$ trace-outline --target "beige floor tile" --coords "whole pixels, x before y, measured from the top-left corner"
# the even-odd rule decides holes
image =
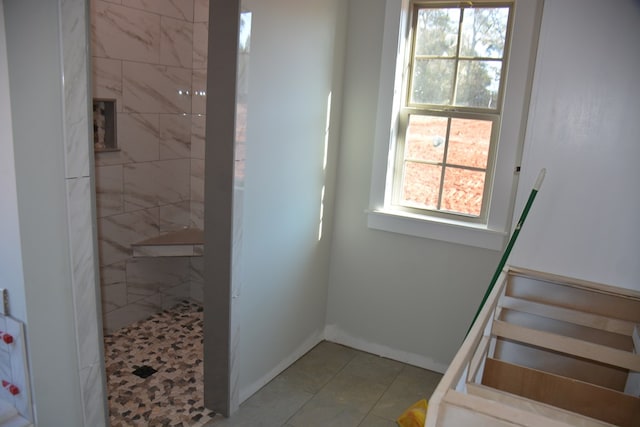
[[[328,342],[322,342],[243,404],[235,417],[215,423],[215,427],[396,427],[395,419],[415,401],[430,396],[442,375]]]
[[[215,424],[216,427],[254,427],[280,427],[300,409],[313,395],[310,393],[297,389],[289,384],[281,378],[277,377],[242,404],[238,412],[231,417],[227,419]]]
[[[348,373],[360,378],[373,381],[380,384],[389,385],[392,383],[401,371],[403,367],[402,363],[371,354],[359,352],[340,373]]]
[[[358,425],[384,393],[388,386],[374,379],[357,375],[345,369],[340,372],[308,402],[302,408],[288,423],[295,427],[334,426],[354,427]]]
[[[262,410],[269,418],[278,419],[283,423],[288,419],[313,397],[313,394],[301,390],[293,386],[280,377],[277,377],[242,404],[242,408],[246,408],[250,407]]]
[[[321,392],[313,398],[297,413],[287,423],[294,427],[356,427],[363,420],[368,412],[361,409],[344,401],[334,394]]]
[[[324,387],[316,396],[326,397],[328,400],[333,399],[338,403],[349,405],[355,407],[360,411],[366,413],[370,411],[388,388],[388,385],[380,383],[373,379],[363,378],[355,375],[349,372],[342,371]]]
[[[382,418],[372,414],[369,414],[358,426],[365,427],[397,427],[397,422],[393,421]]]
[[[316,346],[282,373],[280,377],[286,381],[291,385],[309,393],[317,393],[333,376],[344,368],[359,352],[355,350],[337,344],[324,341]]]
[[[441,374],[408,365],[405,365],[400,373],[375,406],[371,412],[373,414],[387,419],[394,420],[410,406],[414,403],[421,399],[429,399],[442,376]]]

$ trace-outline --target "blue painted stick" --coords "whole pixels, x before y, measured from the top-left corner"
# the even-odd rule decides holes
[[[503,254],[499,264],[493,276],[489,286],[475,315],[467,332],[468,334],[487,300],[496,283],[498,278],[504,267],[517,238],[526,218],[536,196],[542,184],[547,170],[543,168],[540,172],[521,215],[507,246]]]

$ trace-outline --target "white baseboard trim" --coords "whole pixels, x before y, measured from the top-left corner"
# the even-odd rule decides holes
[[[366,341],[360,338],[353,337],[335,325],[325,325],[324,336],[325,340],[340,344],[369,353],[401,362],[411,365],[440,373],[444,373],[449,366],[418,354],[400,351],[383,345]]]
[[[275,367],[265,375],[257,381],[239,390],[239,400],[240,404],[250,397],[283,371],[318,344],[324,340],[324,331],[320,330],[314,333],[305,340],[297,349],[284,359]]]

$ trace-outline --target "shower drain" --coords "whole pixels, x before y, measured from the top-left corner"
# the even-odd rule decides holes
[[[147,365],[142,365],[144,366],[137,367],[132,373],[137,376],[144,379],[148,377],[157,372],[155,369]]]

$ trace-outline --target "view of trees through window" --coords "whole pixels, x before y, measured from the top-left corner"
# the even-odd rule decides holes
[[[426,3],[415,6],[413,21],[413,42],[410,60],[407,101],[403,112],[401,133],[404,137],[399,144],[402,174],[396,174],[401,183],[397,197],[404,206],[480,217],[486,190],[485,181],[490,174],[492,130],[499,119],[502,73],[510,8],[506,6],[476,7],[457,6],[431,7]]]

